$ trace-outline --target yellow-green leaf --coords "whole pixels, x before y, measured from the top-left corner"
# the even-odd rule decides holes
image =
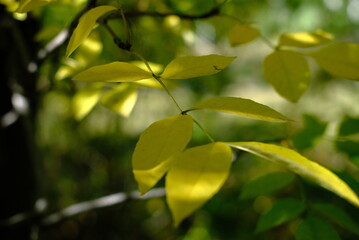
[[[101,83],[96,83],[83,88],[78,91],[74,96],[72,100],[72,107],[75,119],[77,120],[81,120],[82,119],[91,111],[98,101],[103,88],[103,84]]]
[[[149,126],[141,135],[134,152],[132,158],[133,171],[141,193],[142,195],[150,189],[159,181],[168,170],[172,161],[172,156],[177,154],[185,148],[192,136],[193,121],[190,115],[176,115],[156,122]]]
[[[16,11],[16,12],[21,13],[23,13],[31,11],[35,9],[43,6],[53,1],[54,0],[20,0],[20,3]]]
[[[200,109],[205,109],[223,112],[242,116],[255,119],[274,122],[279,122],[288,121],[290,120],[278,112],[267,106],[253,101],[249,99],[240,98],[232,97],[217,97],[215,98],[209,98],[202,102],[197,104],[193,107],[187,111],[197,110]]]
[[[333,35],[329,33],[319,30],[318,31],[311,33],[306,32],[290,33],[286,33],[281,35],[279,39],[279,46],[287,46],[303,48],[311,47],[321,45],[329,42],[333,40]]]
[[[308,62],[302,54],[296,52],[285,50],[280,50],[274,52],[266,57],[264,61],[263,67],[263,71],[265,79],[271,84],[280,95],[290,101],[295,102],[300,98],[307,89],[310,82],[310,72]]]
[[[249,24],[236,24],[230,31],[228,37],[230,43],[232,47],[247,43],[254,40],[260,36],[260,34],[259,30],[253,27]]]
[[[112,89],[111,89],[104,94],[101,99],[101,104],[111,110],[125,117],[128,117],[131,113],[136,103],[138,94],[137,88],[135,85],[128,83],[123,83],[116,87]]]
[[[329,170],[315,162],[309,160],[298,153],[290,149],[275,145],[256,142],[233,142],[228,144],[231,146],[257,155],[282,165],[291,171],[297,174],[309,179],[330,191],[345,199],[357,207],[359,207],[359,198],[351,188],[342,180]]]
[[[91,9],[84,14],[79,20],[79,22],[73,33],[71,37],[68,45],[67,48],[66,56],[69,56],[88,36],[92,30],[95,25],[97,20],[103,15],[111,11],[116,10],[116,8],[112,6],[100,6]]]
[[[191,214],[200,207],[215,194],[217,193],[224,183],[228,176],[230,170],[232,154],[230,148],[224,143],[218,142],[188,149],[176,156],[172,166],[169,171],[166,177],[166,185],[167,201],[174,219],[174,225],[178,226],[180,222]]]
[[[145,79],[152,77],[152,74],[141,69],[131,64],[124,62],[112,62],[112,63],[101,65],[95,66],[84,71],[80,73],[73,77],[73,80],[88,82],[130,82]]]
[[[179,57],[170,62],[166,67],[164,71],[161,76],[162,78],[169,79],[185,79],[203,76],[210,75],[214,74],[219,72],[229,65],[236,57],[231,57],[216,55],[208,55],[204,56],[189,56]]]
[[[307,54],[314,59],[320,67],[332,74],[339,77],[348,79],[353,80],[359,81],[359,44],[353,43],[335,43],[311,52]]]

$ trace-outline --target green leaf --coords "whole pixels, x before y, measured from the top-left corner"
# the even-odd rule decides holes
[[[103,87],[103,83],[98,83],[96,84],[92,84],[79,90],[74,96],[72,100],[72,107],[75,119],[77,120],[81,120],[82,119],[91,111],[98,101],[102,92]]]
[[[102,96],[101,100],[101,104],[112,111],[113,111],[125,117],[128,117],[131,113],[136,103],[138,94],[137,87],[132,84],[127,83],[123,83],[119,85],[119,86],[108,91]]]
[[[260,36],[260,34],[259,30],[253,27],[249,24],[236,24],[230,31],[228,37],[230,43],[232,47],[247,43],[251,41],[252,41]]]
[[[296,52],[285,50],[278,50],[267,56],[264,61],[263,68],[264,77],[274,88],[281,96],[292,102],[297,102],[307,89],[310,82],[310,72],[308,62],[302,54]]]
[[[274,172],[260,177],[245,184],[242,189],[241,191],[240,198],[243,199],[247,199],[257,197],[257,196],[269,194],[282,188],[290,184],[294,179],[294,175],[290,173],[284,172]]]
[[[359,198],[351,188],[342,180],[329,170],[315,162],[309,160],[293,150],[276,145],[257,142],[233,142],[228,144],[233,147],[249,152],[282,165],[292,172],[309,179],[330,191],[345,199],[356,207],[359,207]]]
[[[54,0],[20,0],[20,2],[18,7],[15,12],[22,13],[28,12],[43,6],[48,4],[49,3],[53,1]]]
[[[296,199],[290,198],[285,199],[281,199],[274,203],[271,208],[260,217],[257,223],[255,232],[262,232],[274,227],[278,226],[299,216],[306,208],[304,204],[300,201]]]
[[[103,15],[111,11],[116,10],[116,8],[112,6],[107,6],[103,5],[105,6],[101,6],[93,8],[86,12],[79,20],[79,22],[72,35],[70,39],[69,43],[67,47],[66,56],[69,56],[76,48],[80,46],[80,45],[88,36],[92,30],[95,25],[97,20]]]
[[[304,128],[302,129],[294,135],[292,139],[294,147],[299,150],[302,150],[307,149],[315,145],[316,140],[324,134],[327,124],[323,123],[313,116],[308,115],[304,115]]]
[[[319,30],[313,33],[304,32],[292,33],[286,33],[281,35],[279,39],[279,46],[286,46],[304,48],[312,47],[324,44],[329,42],[333,40],[333,35],[329,33]]]
[[[311,205],[313,209],[320,213],[321,214],[345,229],[359,236],[359,227],[358,223],[351,218],[347,213],[338,207],[332,204],[324,203],[317,203]]]
[[[338,133],[338,141],[336,141],[336,148],[341,151],[347,154],[353,159],[359,155],[359,118],[355,118],[346,116],[340,125]]]
[[[170,62],[166,67],[164,71],[161,76],[161,78],[170,79],[185,79],[203,76],[210,75],[214,74],[219,72],[228,66],[236,57],[231,57],[216,55],[208,55],[204,56],[189,56],[179,57]]]
[[[255,119],[274,122],[279,122],[290,121],[290,120],[278,112],[274,110],[269,107],[255,102],[249,99],[230,97],[218,97],[214,98],[210,98],[196,105],[187,111],[191,111],[201,109],[205,109],[223,112],[242,116]]]
[[[141,193],[142,195],[150,189],[159,181],[168,170],[172,161],[172,156],[181,152],[186,146],[190,140],[192,135],[193,121],[191,116],[187,115],[176,115],[156,122],[152,124],[142,133],[134,151],[132,158],[133,171]]]
[[[167,201],[174,219],[174,225],[178,226],[183,219],[187,217],[200,207],[215,194],[217,193],[224,183],[229,174],[232,156],[231,149],[224,143],[218,142],[188,149],[184,152],[176,156],[172,166],[167,175],[166,180],[166,185]]]
[[[359,81],[359,44],[353,43],[342,43],[334,43],[325,47],[319,49],[308,53],[307,54],[314,59],[319,66],[331,74],[339,77]]]
[[[130,82],[145,79],[151,78],[152,74],[141,69],[131,64],[124,62],[113,62],[108,64],[100,65],[92,67],[80,73],[73,77],[73,80],[79,81],[90,82]]]
[[[298,240],[340,240],[340,238],[338,234],[334,229],[334,228],[321,220],[315,217],[311,216],[309,216],[299,224],[295,234],[295,239]]]

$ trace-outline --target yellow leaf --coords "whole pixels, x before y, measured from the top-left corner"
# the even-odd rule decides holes
[[[166,67],[164,71],[161,76],[162,78],[169,79],[185,79],[203,76],[210,75],[214,74],[219,72],[229,65],[236,57],[231,57],[216,55],[208,55],[204,56],[189,56],[179,57],[170,62]]]
[[[314,59],[320,67],[332,74],[339,77],[348,79],[353,80],[359,81],[359,44],[353,43],[335,43],[330,45],[308,53],[308,55]]]
[[[21,13],[23,13],[31,11],[35,9],[43,6],[53,1],[54,0],[20,0],[20,3],[16,11],[16,12]]]
[[[253,27],[249,24],[236,24],[230,31],[228,37],[230,43],[232,47],[239,45],[247,43],[254,40],[260,36],[260,34],[259,30]]]
[[[156,122],[149,126],[141,135],[134,152],[132,158],[133,171],[141,193],[142,195],[150,189],[159,181],[168,170],[172,161],[171,160],[173,155],[177,154],[183,150],[191,139],[192,135],[193,121],[191,116],[187,115],[176,115]]]
[[[297,174],[309,179],[330,191],[345,199],[357,207],[359,207],[359,198],[349,186],[342,180],[329,170],[315,162],[309,160],[298,153],[290,149],[275,145],[256,142],[234,142],[230,143],[227,143],[231,146],[257,155],[282,165],[291,171]]]
[[[304,56],[299,53],[291,51],[285,50],[279,50],[267,56],[264,61],[263,67],[263,71],[265,79],[271,84],[280,95],[290,101],[295,102],[299,100],[299,99],[307,89],[310,82],[310,72],[308,63]]]
[[[279,46],[287,46],[304,48],[311,47],[327,43],[333,40],[333,35],[329,33],[319,30],[313,33],[304,32],[294,33],[286,33],[281,35],[279,41]]]
[[[145,79],[152,77],[152,74],[141,69],[131,64],[124,62],[115,62],[107,64],[100,65],[90,68],[74,76],[73,80],[89,82],[94,82],[98,81],[107,82],[130,82]]]
[[[278,112],[265,105],[255,102],[249,99],[230,97],[217,97],[215,98],[210,98],[196,105],[187,111],[189,111],[201,109],[205,109],[223,112],[242,116],[255,119],[268,121],[275,122],[282,122],[290,120]]]
[[[72,107],[75,119],[77,120],[81,120],[82,119],[91,111],[98,101],[103,88],[103,84],[101,83],[96,83],[98,84],[93,84],[83,88],[78,91],[74,96],[72,100]]]
[[[69,56],[88,36],[92,30],[95,25],[98,18],[107,13],[111,11],[116,10],[116,8],[112,6],[98,6],[100,7],[93,8],[86,12],[79,20],[79,22],[73,33],[71,37],[68,45],[67,48],[66,56]]]
[[[187,217],[200,207],[215,194],[218,192],[226,180],[229,174],[231,164],[232,154],[230,147],[223,143],[218,142],[188,149],[176,156],[170,169],[166,177],[166,185],[167,201],[174,219],[174,225],[178,226],[183,219]]]
[[[125,117],[128,117],[131,113],[136,103],[138,94],[137,87],[132,84],[127,83],[123,83],[119,85],[119,86],[108,91],[102,96],[101,100],[101,104],[108,108],[109,109]]]

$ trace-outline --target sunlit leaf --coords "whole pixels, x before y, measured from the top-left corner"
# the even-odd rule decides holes
[[[310,82],[310,72],[308,62],[302,54],[291,51],[285,50],[278,50],[267,56],[264,61],[263,66],[263,71],[265,79],[269,82],[280,95],[290,101],[295,102],[302,96],[307,89]]]
[[[236,57],[231,57],[216,55],[208,55],[204,56],[189,56],[179,57],[170,62],[166,67],[164,71],[161,76],[162,78],[169,79],[185,79],[203,76],[210,75],[214,74],[219,72],[228,66]]]
[[[351,216],[347,213],[335,205],[327,203],[317,203],[311,205],[314,210],[315,210],[332,221],[336,223],[345,229],[352,232],[359,236],[359,226],[357,222],[358,221],[353,220]]]
[[[177,115],[156,122],[149,126],[141,135],[134,152],[132,158],[133,171],[140,190],[141,194],[145,193],[157,183],[168,170],[172,159],[170,157],[182,151],[190,140],[192,135],[193,121],[190,115]]]
[[[281,199],[275,202],[269,210],[262,215],[259,219],[257,223],[256,230],[254,230],[258,233],[280,225],[297,217],[306,209],[305,205],[300,201],[296,199],[290,198],[285,199]]]
[[[359,198],[349,186],[342,180],[329,170],[320,165],[315,162],[309,160],[298,153],[290,149],[275,145],[271,144],[267,144],[258,142],[233,142],[231,143],[227,143],[231,146],[257,155],[282,165],[291,171],[295,173],[311,180],[332,192],[345,199],[355,206],[359,208]]]
[[[174,219],[174,225],[178,226],[180,222],[191,214],[200,207],[216,193],[217,193],[224,183],[228,176],[231,164],[232,155],[231,150],[226,144],[218,142],[188,149],[184,152],[176,156],[172,166],[167,175],[166,180],[166,185],[167,201]]]
[[[189,111],[201,109],[206,109],[211,110],[233,114],[255,119],[274,122],[279,122],[290,121],[290,120],[278,112],[265,105],[255,102],[249,99],[230,97],[217,97],[215,98],[210,98],[203,101],[195,105],[195,106],[188,110]]]
[[[101,104],[111,110],[125,117],[128,117],[131,113],[136,103],[138,94],[137,87],[132,84],[124,83],[123,83],[119,85],[119,86],[108,91],[102,96],[101,100]]]
[[[237,24],[230,30],[228,38],[231,45],[232,46],[236,46],[247,43],[251,41],[252,41],[260,36],[260,34],[259,30],[253,27],[249,24]]]
[[[21,13],[23,13],[28,12],[43,6],[48,4],[49,3],[53,1],[54,0],[20,0],[20,3],[16,11],[16,12]]]
[[[240,198],[242,199],[246,199],[268,194],[269,194],[282,188],[293,182],[294,178],[294,175],[290,173],[284,172],[274,172],[260,177],[249,182],[244,185],[241,191]]]
[[[315,217],[311,216],[309,216],[300,223],[296,231],[295,235],[295,239],[298,240],[339,240],[341,239],[338,234],[334,229],[334,228],[323,221]]]
[[[112,63],[101,65],[95,66],[84,71],[80,73],[73,77],[73,80],[88,82],[131,82],[149,78],[153,75],[149,72],[147,72],[131,64],[124,62],[112,62]]]
[[[98,18],[107,13],[111,11],[116,10],[116,8],[112,6],[98,6],[100,7],[93,8],[86,12],[79,20],[79,22],[72,35],[71,36],[69,43],[67,47],[66,56],[69,56],[88,36],[92,30],[95,25]]]
[[[78,91],[74,96],[72,102],[72,106],[74,114],[74,116],[76,120],[80,120],[82,119],[91,111],[98,101],[103,88],[103,84],[101,83],[96,83],[98,84],[93,84],[83,88]]]
[[[327,43],[333,40],[333,35],[329,33],[319,30],[318,31],[311,33],[307,32],[291,33],[286,33],[281,35],[279,39],[279,46],[287,46],[303,48],[311,47]]]
[[[315,51],[310,52],[307,54],[316,61],[318,65],[328,72],[336,76],[347,79],[359,81],[359,44],[353,43],[345,43],[342,42],[338,43],[334,43],[330,45],[321,48]]]

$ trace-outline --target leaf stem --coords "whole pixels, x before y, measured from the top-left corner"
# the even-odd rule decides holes
[[[198,121],[193,118],[194,123],[197,125],[208,138],[213,144],[215,141],[209,134],[202,126]]]

